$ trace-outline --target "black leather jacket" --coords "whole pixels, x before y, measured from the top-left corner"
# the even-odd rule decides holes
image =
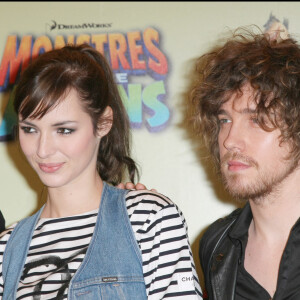
[[[242,212],[247,214],[251,214],[251,210],[248,203],[243,209],[238,209],[226,217],[216,221],[211,225],[209,227],[202,238],[200,242],[199,256],[205,280],[205,288],[209,300],[234,300],[238,265],[241,261],[242,252],[241,245],[235,240],[231,239],[229,235],[228,235],[233,228],[236,221]]]
[[[0,210],[0,234],[5,228],[5,221],[3,216]]]

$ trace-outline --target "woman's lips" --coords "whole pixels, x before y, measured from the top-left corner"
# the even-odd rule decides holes
[[[229,161],[228,164],[228,170],[231,171],[240,171],[250,168],[250,165],[244,163],[239,161]]]
[[[39,167],[43,172],[48,173],[53,173],[57,171],[62,167],[64,163],[38,163]]]

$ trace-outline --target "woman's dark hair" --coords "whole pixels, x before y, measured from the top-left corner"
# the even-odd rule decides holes
[[[292,150],[291,154],[296,160],[300,160],[300,47],[294,39],[290,38],[283,39],[279,38],[274,39],[271,35],[262,33],[256,34],[247,29],[239,28],[225,44],[200,57],[197,63],[197,80],[191,92],[191,104],[193,108],[193,121],[197,132],[202,135],[203,139],[216,163],[219,167],[219,151],[218,140],[219,126],[218,115],[221,105],[227,101],[232,95],[241,93],[244,87],[248,85],[252,88],[254,99],[257,105],[256,110],[260,126],[266,130],[272,130],[278,127],[281,131],[281,142],[291,142]],[[268,119],[271,126],[265,124]]]
[[[112,127],[108,134],[101,138],[97,161],[97,169],[102,179],[114,185],[122,181],[124,173],[127,171],[131,181],[134,182],[135,176],[138,176],[138,170],[135,163],[130,157],[130,129],[128,117],[117,88],[111,69],[103,55],[87,44],[76,46],[68,45],[60,49],[56,49],[42,54],[34,60],[24,71],[17,86],[15,95],[14,106],[16,112],[22,119],[31,118],[42,118],[46,113],[57,105],[71,89],[76,90],[79,96],[82,101],[83,107],[90,116],[92,120],[95,134],[101,126],[107,122],[112,122]],[[108,106],[112,108],[113,114],[113,120],[108,120],[103,117],[103,113]]]

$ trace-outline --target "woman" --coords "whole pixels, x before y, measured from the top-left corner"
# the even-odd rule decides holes
[[[37,173],[48,191],[46,203],[38,213],[8,228],[0,241],[0,295],[5,299],[126,299],[132,300],[173,298],[180,299],[200,299],[200,291],[187,236],[184,216],[167,197],[154,192],[121,190],[112,186],[120,182],[125,171],[133,182],[137,172],[136,164],[129,156],[129,127],[127,117],[109,66],[101,54],[88,45],[68,46],[42,54],[24,72],[17,87],[14,105],[19,118],[19,139],[21,148],[31,166]]]

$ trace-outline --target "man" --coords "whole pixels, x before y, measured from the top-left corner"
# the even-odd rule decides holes
[[[196,108],[195,123],[216,163],[226,188],[232,196],[245,202],[244,208],[236,210],[230,215],[213,223],[205,233],[200,243],[200,259],[204,274],[206,291],[210,300],[244,299],[267,300],[300,300],[300,170],[299,166],[300,152],[300,46],[291,38],[281,39],[279,34],[275,38],[267,34],[252,34],[247,32],[237,34],[221,47],[201,57],[199,62],[200,80],[192,91],[192,100]]]

